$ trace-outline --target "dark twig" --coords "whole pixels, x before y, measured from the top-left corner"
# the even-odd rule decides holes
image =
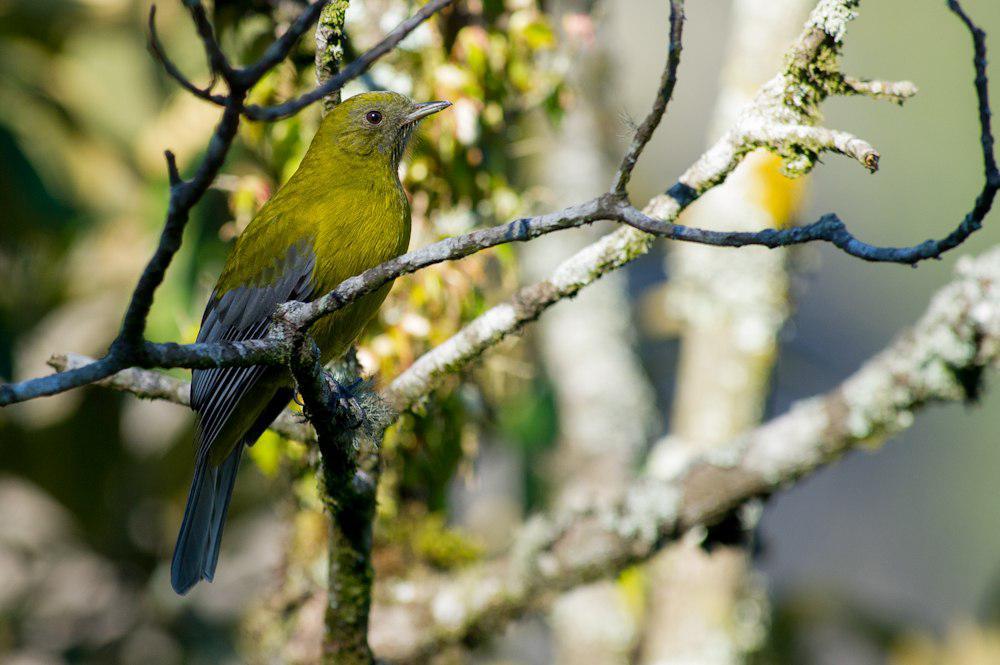
[[[0,384],[0,407],[62,392],[99,381],[127,367],[128,363],[121,358],[110,354],[85,366],[17,383]]]
[[[133,367],[126,369],[94,382],[95,384],[132,394],[143,399],[156,399],[169,401],[184,406],[190,406],[190,383],[161,372]],[[271,429],[287,439],[304,442],[315,442],[315,432],[309,424],[304,422],[300,414],[285,410],[271,425]],[[86,367],[97,362],[92,358],[77,354],[57,354],[50,358],[48,364],[60,372]]]
[[[301,36],[306,33],[315,22],[329,0],[317,0],[304,10],[281,36],[271,44],[256,62],[242,69],[236,71],[236,77],[247,85],[253,85],[267,72],[285,59]]]
[[[994,149],[994,139],[991,129],[991,113],[988,90],[987,67],[986,33],[974,23],[961,6],[957,0],[948,0],[949,9],[958,15],[969,31],[973,40],[974,51],[975,85],[977,96],[979,117],[981,128],[981,142],[984,161],[984,169],[987,175],[987,184],[992,186],[994,190],[1000,187],[998,169]]]
[[[195,175],[190,181],[177,180],[171,187],[166,222],[157,248],[144,270],[133,292],[130,303],[125,313],[120,334],[112,347],[112,353],[124,355],[133,361],[138,359],[148,314],[152,304],[155,291],[161,283],[168,267],[179,248],[190,211],[209,187],[223,164],[238,127],[243,93],[229,98],[222,117],[215,129],[206,154]],[[180,177],[168,156],[168,167],[172,179]]]
[[[614,194],[624,195],[629,181],[637,161],[659,124],[671,99],[676,82],[682,47],[682,36],[685,17],[684,13],[683,0],[670,0],[670,29],[667,60],[652,109],[635,132],[632,142],[624,156],[616,174],[611,189]]]
[[[234,70],[222,50],[216,38],[212,24],[201,1],[197,0],[183,0],[191,16],[203,45],[211,70],[224,78],[227,82],[232,83]]]
[[[394,48],[424,21],[452,4],[456,0],[432,0],[390,32],[377,44],[349,64],[345,68],[310,91],[296,98],[275,106],[244,105],[241,112],[249,120],[270,122],[289,117],[313,103],[338,91],[349,81],[363,74],[376,61]],[[258,62],[241,69],[232,69],[219,50],[216,60],[221,55],[228,71],[227,80],[234,80],[246,88],[252,87],[266,71],[288,54],[296,41],[316,19],[329,0],[317,0],[296,21],[265,53]],[[223,107],[227,99],[220,95],[209,94],[189,81],[165,56],[162,47],[157,43],[153,48],[156,56],[167,68],[168,73],[185,88],[200,98]],[[199,22],[199,35],[212,34],[211,29],[200,3],[194,3],[192,13]],[[217,48],[210,49],[205,46],[211,62]],[[266,67],[262,66],[265,61],[272,63]],[[310,21],[304,20],[306,14]]]
[[[213,69],[211,82],[204,88],[199,87],[184,75],[176,65],[167,55],[160,41],[155,25],[156,5],[151,5],[148,19],[149,43],[150,50],[154,57],[160,62],[167,74],[193,95],[201,99],[223,106],[225,105],[226,97],[222,95],[214,94],[211,91],[219,77]]]
[[[174,154],[170,149],[163,152],[167,164],[168,178],[169,185],[173,188],[182,185],[183,180],[181,176],[176,162],[176,158]]]

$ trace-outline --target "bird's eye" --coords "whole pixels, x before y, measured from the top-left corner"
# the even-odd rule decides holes
[[[383,119],[383,114],[377,110],[373,110],[366,113],[365,118],[368,123],[372,125],[377,125],[381,123]]]

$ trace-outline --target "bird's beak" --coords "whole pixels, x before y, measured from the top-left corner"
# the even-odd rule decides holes
[[[413,124],[428,116],[443,110],[451,106],[451,102],[445,101],[434,101],[432,102],[420,103],[414,104],[412,111],[404,118],[403,123],[405,125]]]

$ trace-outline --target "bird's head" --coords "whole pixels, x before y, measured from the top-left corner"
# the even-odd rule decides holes
[[[439,101],[416,103],[398,93],[382,91],[361,93],[344,101],[332,109],[323,120],[322,129],[329,132],[328,140],[333,141],[338,148],[346,153],[361,156],[384,155],[394,167],[398,165],[414,128],[420,120],[450,106],[451,102]]]

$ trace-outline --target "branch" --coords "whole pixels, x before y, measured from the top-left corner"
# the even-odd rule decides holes
[[[974,82],[977,96],[979,119],[982,128],[981,135],[981,144],[984,163],[984,170],[987,176],[987,187],[991,186],[994,192],[1000,187],[1000,181],[994,149],[994,139],[991,129],[991,112],[988,92],[986,34],[982,29],[978,27],[964,11],[957,0],[948,0],[949,9],[959,17],[969,31],[973,41],[974,55],[973,61],[976,74]]]
[[[336,0],[326,6],[320,16],[316,31],[316,41],[315,64],[317,83],[321,85],[339,73],[343,58],[345,32],[344,28],[346,15],[350,0]],[[324,113],[329,111],[341,101],[341,96],[339,88],[323,98],[322,105]]]
[[[846,132],[820,127],[792,124],[773,124],[754,127],[746,127],[744,139],[758,146],[765,146],[777,152],[792,152],[804,145],[815,151],[829,151],[853,158],[872,173],[878,170],[880,155],[876,149],[866,141]]]
[[[631,144],[625,154],[616,174],[610,191],[616,194],[624,195],[636,163],[662,119],[673,93],[676,82],[682,47],[683,26],[685,18],[683,0],[670,0],[670,24],[667,59],[652,109],[636,131]]]
[[[230,84],[234,71],[227,58],[223,52],[214,34],[214,29],[200,0],[183,0],[183,4],[187,7],[193,22],[201,40],[212,72],[221,76]]]
[[[789,411],[706,456],[673,445],[654,458],[649,473],[610,501],[590,504],[550,516],[536,516],[518,534],[508,557],[477,565],[453,576],[433,575],[382,584],[372,616],[372,643],[381,658],[408,660],[438,651],[443,646],[490,633],[538,604],[546,595],[611,575],[646,559],[695,526],[713,524],[745,501],[770,494],[818,470],[859,445],[881,441],[911,426],[916,412],[934,403],[965,401],[977,397],[984,370],[1000,367],[1000,247],[975,260],[960,261],[957,279],[939,291],[918,323],[833,391],[795,404]]]
[[[368,631],[374,573],[371,560],[372,534],[376,505],[376,491],[380,469],[378,447],[385,429],[383,410],[374,395],[367,394],[365,404],[357,403],[323,367],[318,347],[312,339],[304,336],[296,348],[291,365],[307,415],[316,429],[321,458],[323,486],[320,496],[330,516],[326,594],[325,627],[323,643],[324,662],[368,664],[374,662],[368,640]]]
[[[918,90],[916,85],[909,81],[892,81],[868,80],[844,75],[841,80],[844,94],[850,94],[867,96],[874,99],[885,100],[898,104],[902,104],[917,94]]]
[[[123,320],[119,336],[113,345],[111,355],[119,355],[131,361],[140,357],[147,316],[151,308],[155,291],[162,282],[168,267],[179,248],[190,211],[205,193],[220,170],[237,131],[245,91],[237,89],[230,92],[223,115],[215,129],[207,151],[193,178],[187,181],[179,179],[171,153],[167,153],[168,167],[172,181],[166,222],[157,248],[145,268],[134,290]]]
[[[212,78],[209,84],[204,88],[198,87],[185,76],[171,59],[167,55],[160,41],[156,28],[155,20],[156,12],[156,5],[151,5],[148,19],[149,47],[152,54],[161,64],[168,75],[194,96],[221,106],[225,105],[226,98],[222,95],[213,94],[211,91],[217,79],[216,72],[212,71]]]
[[[168,401],[183,406],[190,406],[190,383],[156,371],[134,368],[128,368],[93,382],[97,385],[132,394],[143,399],[156,399]],[[271,425],[270,429],[286,439],[308,443],[316,441],[316,433],[302,415],[285,409]],[[84,355],[70,353],[55,355],[49,359],[48,364],[58,371],[78,370],[99,362]]]
[[[240,70],[236,73],[238,77],[244,84],[251,86],[260,80],[266,73],[285,59],[297,42],[311,27],[317,20],[329,0],[316,0],[304,11],[297,18],[279,38],[271,43],[267,49],[256,62]]]

